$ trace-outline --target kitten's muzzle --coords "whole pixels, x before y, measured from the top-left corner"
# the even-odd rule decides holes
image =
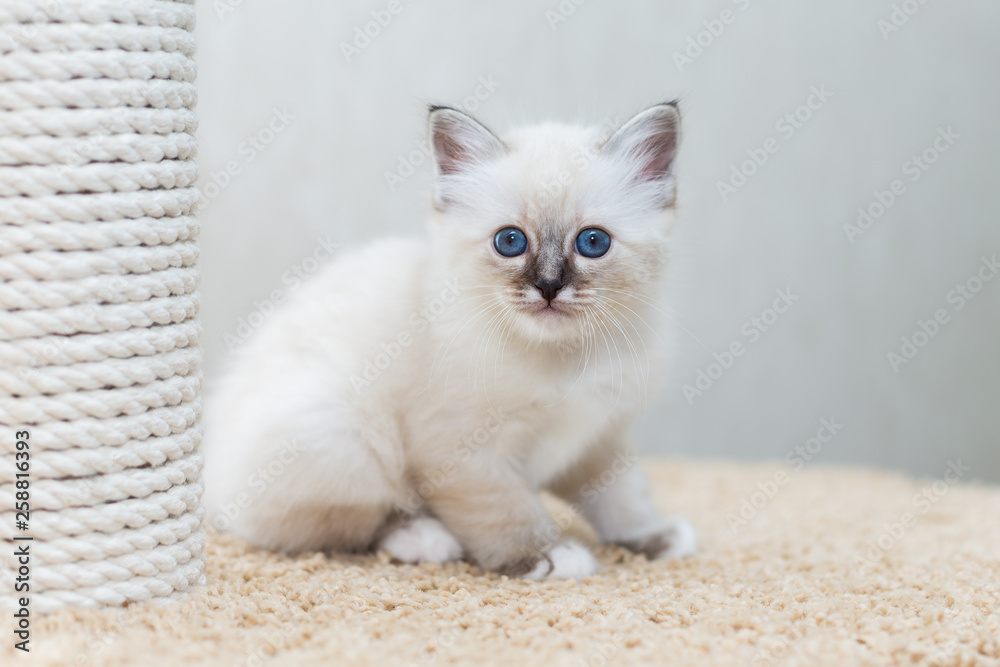
[[[564,286],[561,280],[557,279],[540,279],[535,282],[535,286],[539,291],[544,299],[550,304],[556,298],[557,294]]]

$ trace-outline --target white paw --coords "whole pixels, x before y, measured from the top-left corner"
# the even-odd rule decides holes
[[[696,554],[698,549],[697,534],[692,524],[685,518],[678,516],[665,517],[664,526],[661,531],[668,539],[669,544],[666,548],[656,554],[655,558],[660,559],[683,558]]]
[[[695,554],[698,548],[696,531],[689,521],[679,516],[670,516],[657,519],[653,524],[642,529],[633,535],[612,540],[618,544],[636,553],[644,554],[648,559],[661,559],[684,558]]]
[[[377,549],[385,551],[398,560],[407,563],[442,563],[460,559],[463,555],[463,549],[456,539],[440,521],[435,518],[427,516],[421,516],[394,528],[377,543]]]
[[[575,579],[579,581],[584,577],[594,574],[598,568],[598,562],[590,551],[583,545],[573,540],[567,540],[551,547],[547,553],[548,559],[542,558],[533,570],[525,574],[524,578],[532,580],[557,579]]]

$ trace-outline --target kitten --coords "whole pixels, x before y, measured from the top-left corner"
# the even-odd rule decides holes
[[[592,524],[600,538],[658,558],[687,556],[696,550],[695,530],[683,519],[661,516],[651,503],[644,477],[625,443],[626,428],[643,405],[655,337],[644,319],[663,265],[675,199],[674,160],[679,133],[678,108],[672,103],[650,107],[606,139],[598,129],[552,124],[523,128],[501,140],[469,116],[450,108],[432,107],[428,121],[435,170],[429,240],[385,240],[341,258],[305,285],[242,349],[234,372],[224,378],[209,407],[205,474],[210,521],[261,547],[286,552],[383,549],[402,562],[442,562],[466,557],[491,571],[532,579],[585,577],[596,571],[598,562],[582,544],[563,537],[537,496],[546,489],[572,503]]]

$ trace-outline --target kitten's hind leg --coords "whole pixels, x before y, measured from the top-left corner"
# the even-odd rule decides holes
[[[254,389],[252,393],[240,393],[238,387],[229,386],[222,398],[230,401],[230,410],[218,409],[209,430],[205,469],[207,518],[215,528],[230,532],[259,547],[293,554],[315,551],[366,552],[404,491],[402,442],[393,419],[356,401],[352,403],[341,398],[319,378],[305,373],[283,378],[282,382]]]
[[[565,475],[549,486],[551,491],[578,507],[594,528],[603,542],[618,544],[652,559],[683,558],[697,553],[697,536],[694,527],[682,516],[663,516],[655,507],[650,497],[648,483],[637,456],[623,446],[614,447],[604,447],[593,452]]]
[[[406,563],[442,563],[461,559],[463,555],[463,548],[443,523],[429,515],[423,514],[392,521],[385,526],[375,541],[374,549],[388,552],[394,559]]]

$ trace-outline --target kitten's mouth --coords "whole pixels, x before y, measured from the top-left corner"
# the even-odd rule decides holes
[[[535,315],[543,318],[562,317],[568,316],[567,310],[563,305],[556,303],[548,302],[539,304],[533,309]]]
[[[517,309],[526,316],[538,320],[551,321],[571,319],[578,309],[577,305],[561,298],[550,301],[533,299],[518,295],[517,298],[512,299]]]

